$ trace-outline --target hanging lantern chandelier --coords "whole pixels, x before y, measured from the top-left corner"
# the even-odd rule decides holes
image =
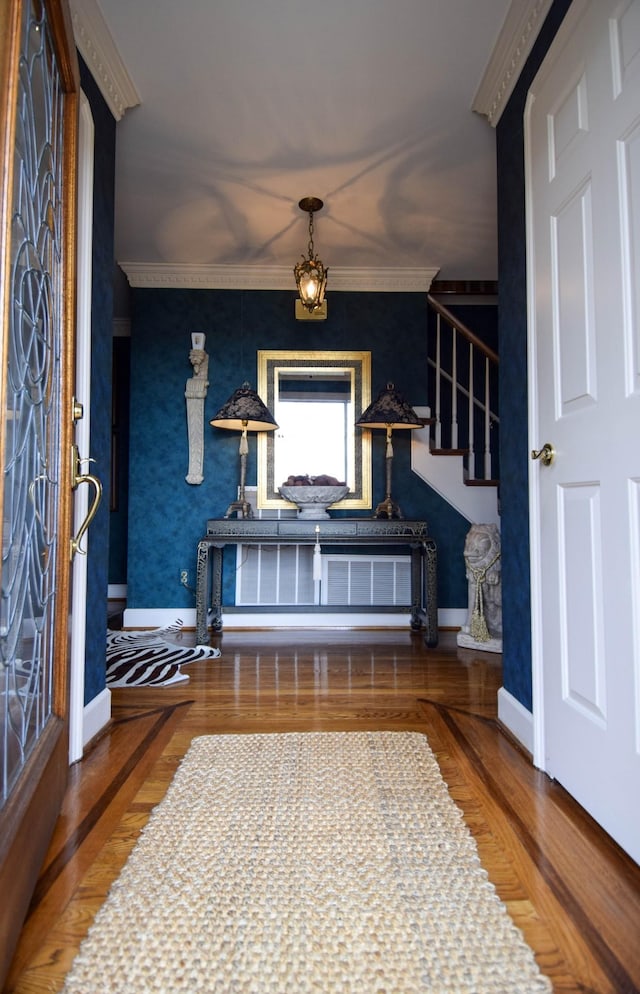
[[[309,229],[308,258],[302,257],[302,262],[297,263],[294,268],[294,273],[299,294],[299,301],[296,301],[296,311],[298,312],[298,302],[309,315],[326,317],[326,304],[323,308],[328,269],[315,254],[313,239],[313,215],[323,207],[323,201],[315,197],[306,197],[299,201],[299,208],[309,214]]]

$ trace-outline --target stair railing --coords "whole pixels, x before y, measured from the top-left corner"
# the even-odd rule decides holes
[[[436,334],[435,347],[427,360],[434,374],[433,451],[442,453],[455,452],[466,453],[466,482],[479,484],[497,480],[497,442],[495,429],[499,426],[499,417],[495,409],[497,405],[497,377],[499,358],[496,352],[489,347],[435,297],[428,293],[428,303],[436,315]],[[462,409],[465,424],[459,425],[459,416]]]

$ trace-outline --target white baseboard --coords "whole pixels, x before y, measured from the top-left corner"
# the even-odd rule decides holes
[[[111,691],[107,687],[83,708],[83,726],[82,733],[83,747],[101,731],[111,719]]]
[[[311,611],[307,613],[273,613],[263,610],[252,613],[225,613],[223,608],[223,625],[225,629],[277,627],[300,628],[349,627],[394,628],[409,628],[411,616],[407,613],[380,613],[365,611],[358,613],[317,613]],[[126,608],[123,617],[123,628],[140,629],[166,628],[180,618],[184,628],[194,629],[196,624],[195,608],[160,609],[146,608],[138,609]],[[438,624],[442,627],[459,627],[466,621],[467,613],[466,609],[438,609]]]
[[[438,626],[441,628],[460,628],[466,623],[468,616],[468,608],[438,608]]]
[[[498,716],[499,720],[529,753],[533,755],[533,715],[514,697],[503,687],[498,690]]]
[[[163,628],[173,624],[180,619],[184,628],[195,628],[196,620],[196,608],[184,608],[164,609],[144,608],[140,609],[126,608],[123,615],[123,628],[146,629]]]
[[[223,609],[223,625],[225,629],[277,627],[314,629],[319,628],[371,628],[380,629],[387,628],[410,628],[410,616],[406,613],[390,613],[362,612],[344,613],[339,611],[328,613],[292,613],[280,612],[276,614],[270,614],[266,612],[225,614]]]

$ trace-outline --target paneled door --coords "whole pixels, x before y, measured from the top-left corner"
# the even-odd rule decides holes
[[[68,681],[67,646],[72,478],[71,448],[73,420],[72,387],[75,304],[74,285],[77,118],[79,79],[69,15],[65,0],[4,0],[0,6],[0,133],[2,142],[0,287],[2,363],[0,379],[0,493],[3,526],[0,628],[0,987],[6,973],[65,790],[68,765]]]
[[[530,327],[532,573],[536,763],[558,780],[635,860],[640,859],[640,0],[575,0],[531,89],[526,122],[527,139]]]

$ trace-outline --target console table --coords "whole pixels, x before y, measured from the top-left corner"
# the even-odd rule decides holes
[[[210,519],[207,523],[207,534],[198,542],[196,578],[196,636],[198,644],[206,644],[208,640],[208,607],[211,609],[213,631],[222,631],[222,583],[223,549],[225,545],[253,544],[312,545],[318,540],[324,546],[408,546],[411,553],[411,628],[416,631],[425,629],[424,639],[427,646],[434,647],[438,642],[437,609],[437,553],[435,541],[429,536],[426,522],[366,518],[301,519]]]

